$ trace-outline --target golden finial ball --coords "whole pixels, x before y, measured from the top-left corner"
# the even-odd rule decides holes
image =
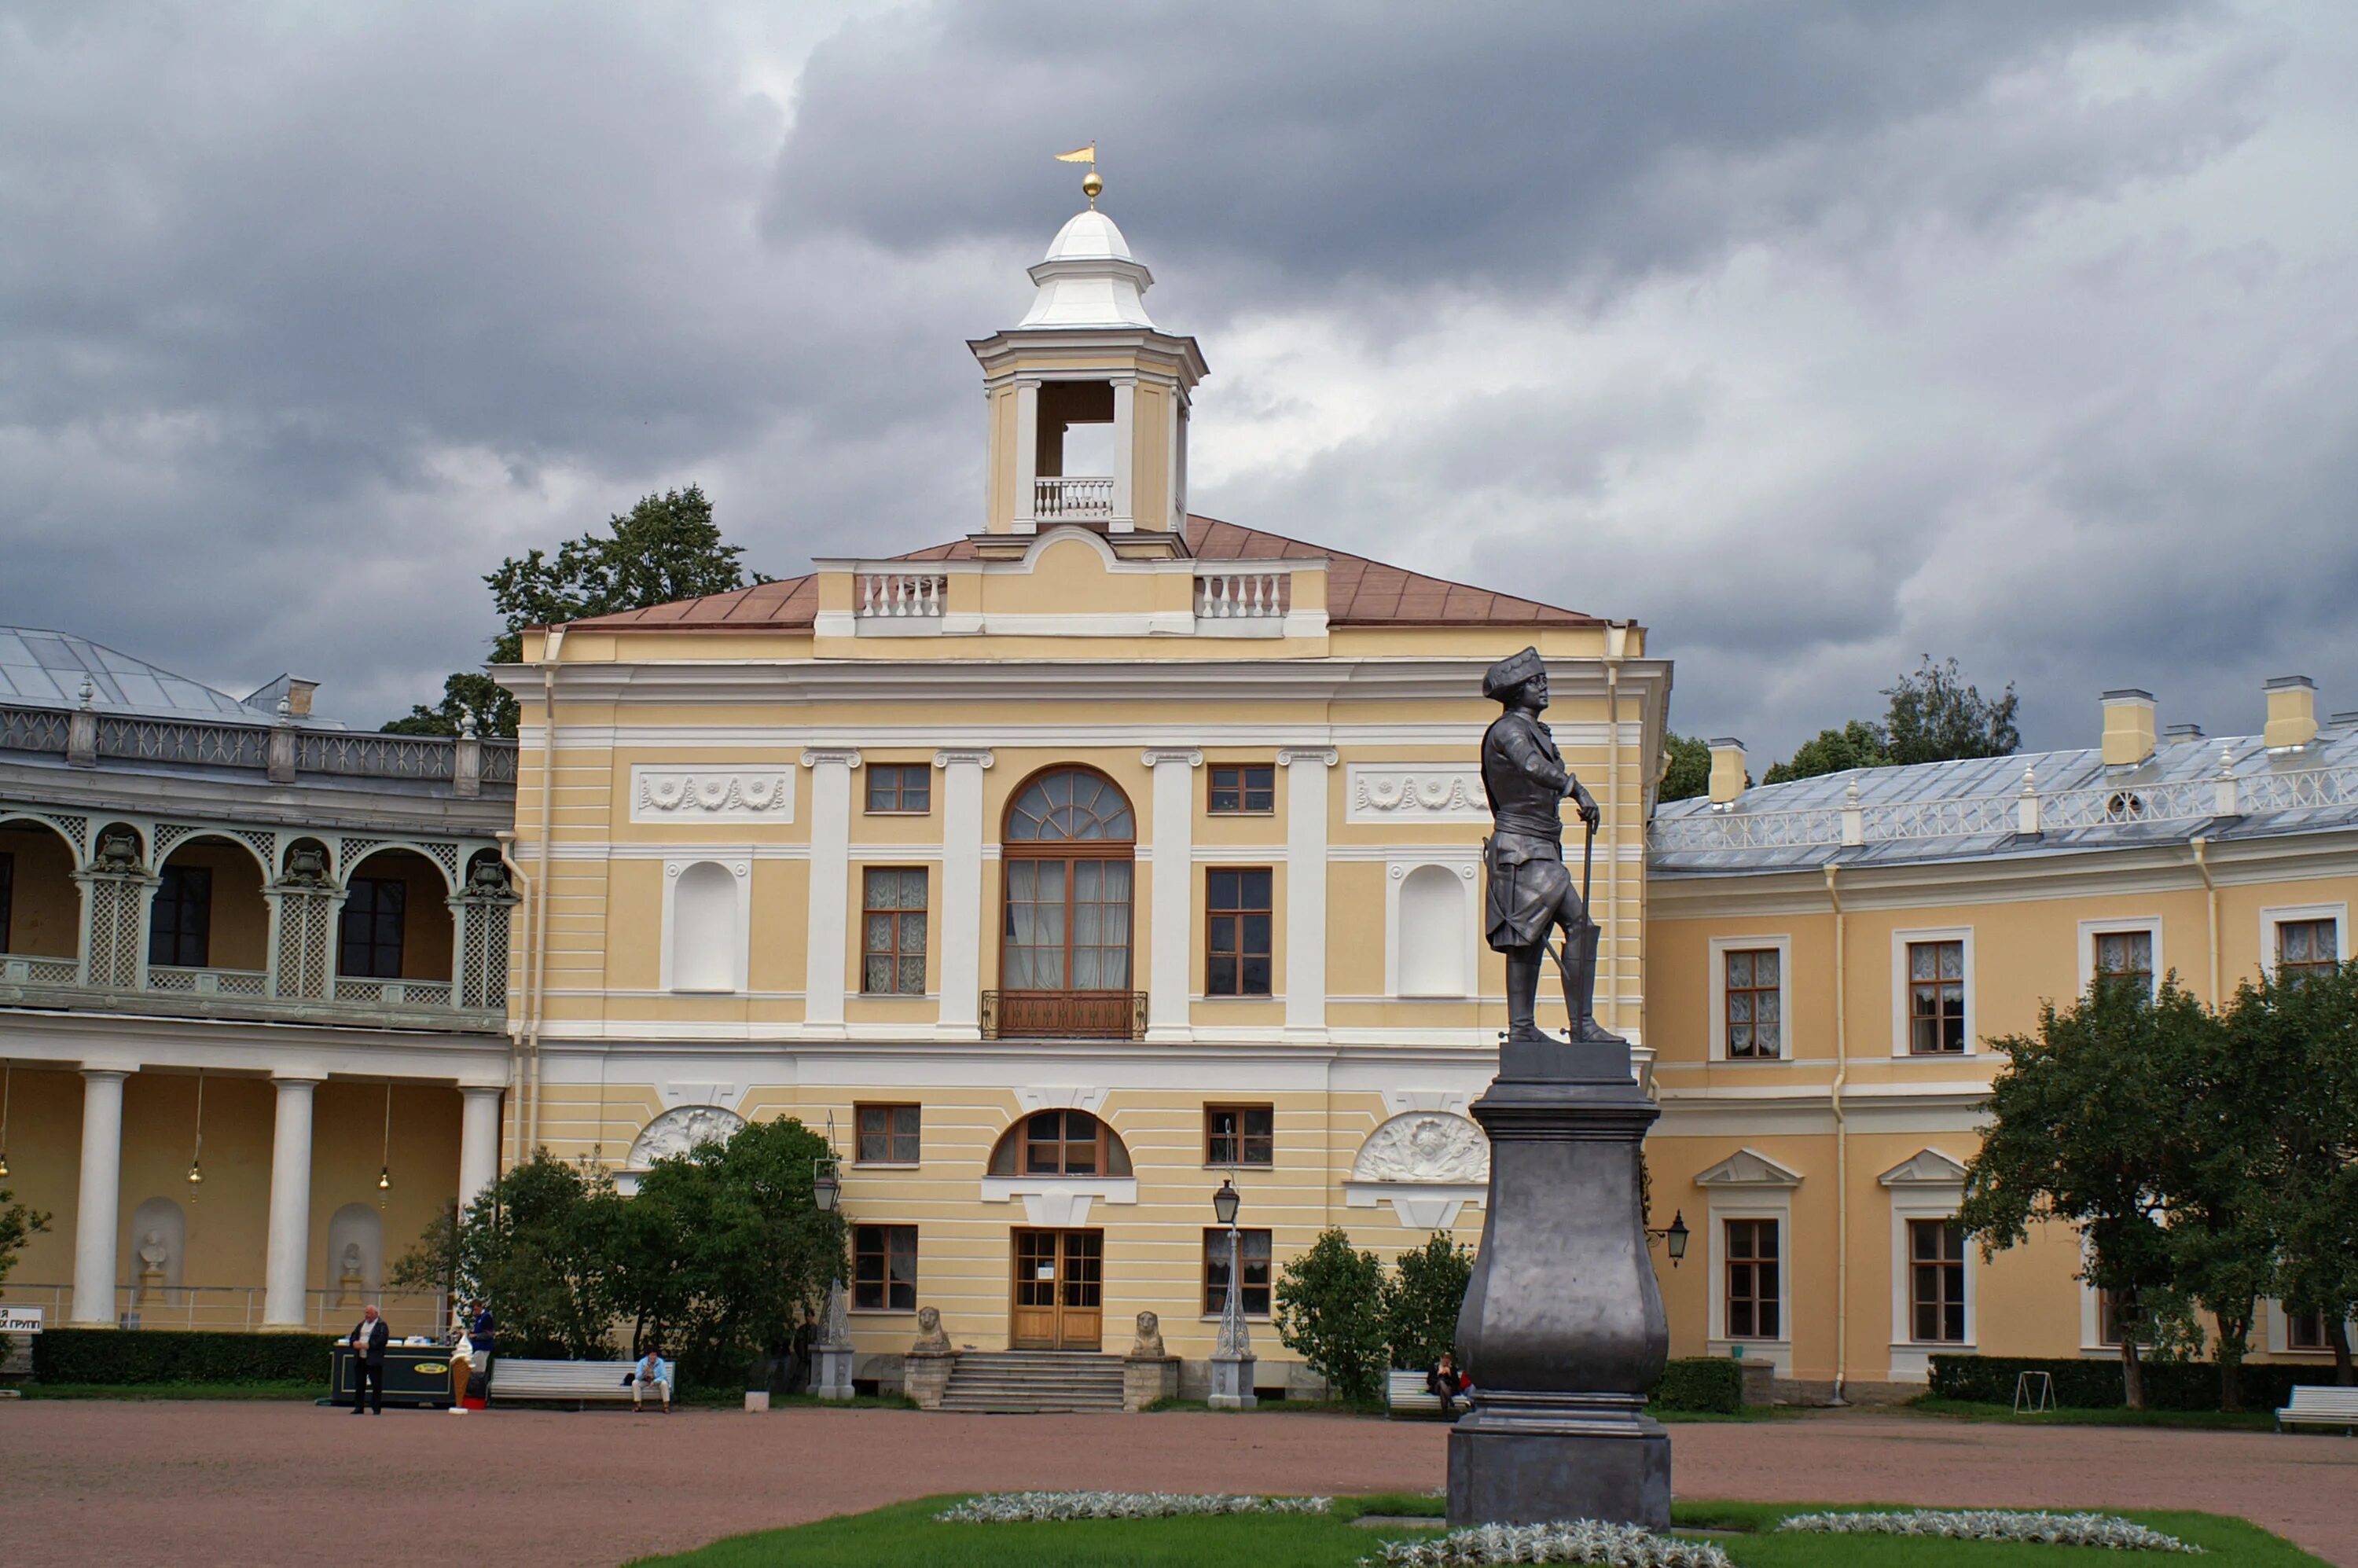
[[[1103,189],[1103,180],[1093,168],[1084,179],[1083,188],[1085,194],[1093,204]]]

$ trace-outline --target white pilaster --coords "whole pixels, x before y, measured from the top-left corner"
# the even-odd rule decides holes
[[[495,1182],[501,1135],[501,1088],[461,1087],[462,1116],[458,1200],[462,1217],[478,1195]]]
[[[994,752],[986,749],[938,751],[934,763],[943,773],[944,829],[940,906],[932,923],[933,946],[938,956],[938,1032],[963,1039],[979,1039],[981,940],[983,917],[982,863],[984,842],[983,772],[994,764]]]
[[[114,1325],[124,1087],[126,1072],[86,1069],[77,1211],[71,1322],[76,1325],[108,1326]]]
[[[1286,1035],[1323,1038],[1325,1032],[1327,863],[1329,827],[1328,770],[1337,763],[1337,752],[1332,748],[1286,748],[1277,752],[1277,762],[1287,770],[1287,835],[1285,1027]]]
[[[1129,532],[1134,529],[1133,502],[1135,464],[1134,381],[1127,377],[1113,381],[1113,461],[1111,512],[1109,532]]]
[[[1194,938],[1195,932],[1192,847],[1195,807],[1193,772],[1204,762],[1200,750],[1150,750],[1143,752],[1141,760],[1152,770],[1152,801],[1150,823],[1151,941],[1148,973],[1148,1042],[1185,1042],[1191,1039],[1190,999],[1194,977]]]
[[[274,1077],[276,1093],[265,1265],[265,1327],[301,1329],[307,1325],[306,1297],[312,1173],[313,1079]]]
[[[812,773],[805,1022],[806,1031],[838,1038],[842,1034],[849,922],[849,855],[851,773],[860,765],[861,755],[855,748],[806,749],[801,762]]]
[[[1012,530],[1020,535],[1036,532],[1039,382],[1026,379],[1016,382],[1016,493]]]

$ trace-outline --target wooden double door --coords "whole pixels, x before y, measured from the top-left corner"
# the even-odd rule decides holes
[[[1103,1232],[1098,1229],[1014,1229],[1011,1240],[1011,1292],[1010,1344],[1013,1348],[1100,1349],[1102,1337]]]

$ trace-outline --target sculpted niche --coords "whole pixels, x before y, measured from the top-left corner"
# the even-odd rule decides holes
[[[704,1142],[725,1142],[746,1125],[745,1119],[719,1106],[682,1106],[660,1114],[647,1124],[632,1146],[626,1166],[631,1170],[644,1170],[660,1159],[684,1155]]]
[[[1413,1111],[1394,1118],[1377,1128],[1366,1140],[1354,1163],[1353,1179],[1357,1181],[1421,1184],[1481,1184],[1489,1180],[1489,1146],[1482,1130],[1468,1119],[1444,1112]]]

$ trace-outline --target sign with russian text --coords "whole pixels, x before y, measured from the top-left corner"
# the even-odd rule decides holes
[[[0,1303],[0,1335],[20,1334],[36,1335],[42,1333],[44,1325],[44,1309],[37,1307],[18,1307]]]

